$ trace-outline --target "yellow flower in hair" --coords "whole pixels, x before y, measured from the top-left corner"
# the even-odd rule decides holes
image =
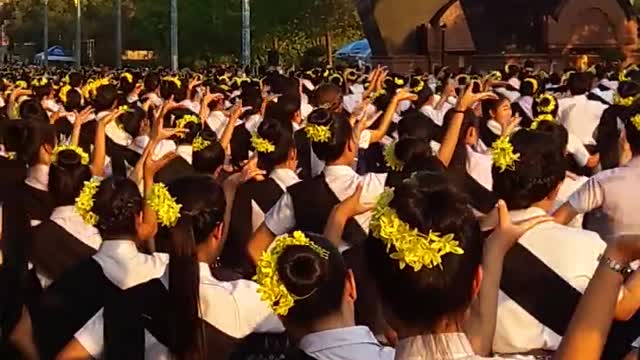
[[[395,147],[398,141],[395,141],[384,148],[384,156],[385,162],[388,167],[394,171],[402,171],[404,167],[404,163],[398,159],[395,154]]]
[[[329,81],[332,82],[335,80],[337,80],[340,85],[342,84],[344,80],[343,79],[339,74],[334,74],[329,77]]]
[[[178,78],[178,77],[167,76],[162,79],[166,81],[172,82],[179,88],[181,88],[182,83],[181,82]]]
[[[423,80],[419,78],[415,78],[418,80],[418,84],[413,88],[412,87],[412,92],[417,93],[418,93],[424,89],[425,84]]]
[[[571,76],[576,73],[574,72],[576,71],[569,71],[562,75],[561,82],[562,84],[566,84]]]
[[[149,197],[147,201],[148,206],[155,212],[158,223],[166,227],[174,227],[180,217],[181,204],[177,204],[176,199],[172,197],[165,185],[159,183],[152,186]]]
[[[431,230],[426,234],[422,233],[400,219],[394,209],[389,206],[394,196],[393,189],[387,188],[380,196],[373,211],[370,227],[372,235],[386,245],[388,253],[394,251],[389,255],[393,259],[399,261],[399,269],[404,269],[407,265],[417,272],[424,268],[431,269],[437,266],[442,267],[442,257],[448,254],[454,254],[459,255],[464,253],[463,249],[459,246],[459,242],[454,240],[454,234],[447,234],[443,236],[441,233]]]
[[[19,88],[22,89],[26,89],[28,86],[27,82],[23,80],[18,80],[15,85]]]
[[[69,150],[73,151],[77,153],[81,160],[82,165],[89,165],[89,155],[81,148],[77,146],[73,145],[63,144],[58,144],[54,149],[51,155],[51,159],[53,163],[56,163],[58,154],[63,151]]]
[[[638,131],[640,131],[640,114],[637,114],[630,119],[631,123],[635,126]]]
[[[330,141],[332,135],[329,126],[325,126],[313,124],[307,124],[304,129],[306,134],[309,139],[313,142],[321,143]]]
[[[192,123],[199,124],[201,123],[200,119],[196,116],[194,115],[185,115],[176,122],[176,129],[184,129],[188,123]],[[184,134],[178,133],[180,134],[175,135],[181,138],[184,138]]]
[[[48,79],[45,77],[41,77],[32,80],[31,85],[33,87],[40,87],[44,86],[48,84]]]
[[[133,83],[133,75],[128,72],[125,72],[120,75],[120,78],[125,78],[129,83]]]
[[[638,69],[639,68],[635,65],[633,65],[621,71],[619,75],[619,81],[621,82],[626,81],[630,81],[631,79],[628,75],[629,72],[632,71],[637,71]]]
[[[298,297],[290,293],[280,279],[278,273],[278,259],[288,246],[305,246],[309,247],[324,259],[329,259],[329,252],[316,244],[309,239],[300,231],[296,231],[290,235],[286,234],[275,239],[274,246],[262,254],[257,264],[256,273],[253,279],[259,286],[257,291],[261,296],[261,300],[268,303],[276,315],[286,316],[289,310],[297,300],[301,300],[313,294],[313,292],[303,297]]]
[[[553,122],[555,119],[553,115],[551,114],[541,114],[537,116],[532,123],[530,129],[535,130],[537,129],[540,122],[544,121],[548,121]]]
[[[123,106],[119,106],[118,110],[124,113],[131,112],[135,111],[132,109],[127,105],[121,105]]]
[[[520,160],[520,154],[514,154],[513,146],[510,142],[508,136],[503,136],[496,140],[493,144],[491,150],[494,167],[495,166],[500,169],[500,173],[507,169],[511,170],[515,170],[515,162]]]
[[[539,113],[552,113],[554,109],[555,109],[557,105],[557,102],[556,97],[549,93],[545,93],[545,94],[540,95],[537,99],[538,104],[537,109]],[[540,105],[543,99],[548,99],[550,103],[546,106],[544,106]]]
[[[405,84],[405,80],[401,78],[397,77],[395,78],[394,79],[394,83],[399,86],[404,86]]]
[[[630,107],[634,103],[637,98],[636,96],[631,96],[623,98],[617,92],[614,96],[614,104],[626,107]]]
[[[59,93],[59,97],[63,103],[63,104],[67,102],[67,97],[68,91],[72,89],[70,85],[65,85],[60,89]]]
[[[538,88],[538,81],[534,78],[527,78],[523,80],[525,81],[523,82],[528,82],[532,84],[533,88],[533,93],[537,92]]]
[[[11,160],[15,160],[16,158],[16,152],[7,152],[6,155],[7,159]]]
[[[99,189],[100,181],[98,178],[92,178],[90,181],[86,181],[79,195],[75,200],[75,209],[85,222],[86,223],[93,226],[97,224],[98,220],[98,216],[94,213],[93,214],[92,210],[94,203],[94,197],[98,190]]]
[[[263,153],[270,153],[275,151],[275,145],[268,140],[261,137],[257,134],[253,134],[251,139],[251,143],[256,152]]]
[[[63,83],[67,84],[71,83],[70,82],[69,74],[67,74],[62,80]]]
[[[193,140],[192,145],[192,150],[195,152],[201,151],[211,145],[211,141],[206,140],[199,135]]]

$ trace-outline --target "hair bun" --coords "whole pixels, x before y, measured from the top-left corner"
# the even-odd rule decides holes
[[[331,112],[328,110],[323,108],[319,108],[310,113],[307,119],[309,123],[322,126],[326,126],[330,124],[331,122]]]
[[[68,169],[81,165],[81,159],[80,155],[76,152],[72,150],[61,150],[57,155],[56,165],[63,168]]]
[[[289,246],[283,252],[278,259],[278,273],[283,283],[289,292],[297,297],[303,298],[312,294],[320,285],[326,276],[326,260],[322,259],[313,249],[307,246]]]

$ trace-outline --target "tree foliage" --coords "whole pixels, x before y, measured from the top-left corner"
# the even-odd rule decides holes
[[[320,44],[324,35],[329,31],[336,47],[362,37],[361,27],[352,0],[273,0],[267,1],[251,0],[251,13],[252,47],[255,60],[264,59],[268,50],[275,46],[281,53],[284,60],[292,62],[309,48]],[[190,64],[198,60],[209,60],[238,58],[241,50],[242,0],[178,0],[179,12],[179,47],[181,63]],[[157,51],[163,63],[167,61],[170,47],[169,36],[169,0],[123,0],[123,44],[126,49],[145,49]],[[113,0],[81,0],[83,8],[83,39],[95,39],[98,59],[108,64],[113,57],[115,27]],[[14,19],[11,23],[10,36],[16,42],[36,42],[39,46],[42,42],[43,22],[43,0],[20,0],[15,3]],[[60,44],[70,48],[75,38],[75,6],[73,0],[49,0],[49,35],[51,44]]]

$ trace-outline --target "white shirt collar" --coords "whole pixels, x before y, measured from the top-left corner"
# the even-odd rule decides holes
[[[143,154],[144,150],[150,141],[150,140],[149,136],[145,135],[141,135],[141,136],[136,137],[129,146],[129,149],[133,150],[139,154]]]
[[[325,175],[327,178],[331,177],[352,176],[357,175],[354,170],[350,167],[345,165],[326,165],[323,171]]]
[[[105,127],[105,132],[107,136],[116,143],[122,146],[128,147],[133,140],[132,136],[118,126],[114,120]]]
[[[95,249],[98,249],[102,241],[101,237],[97,229],[85,222],[75,209],[75,206],[71,205],[72,206],[63,206],[55,208],[49,218],[79,240],[85,243]]]
[[[396,348],[396,359],[410,360],[425,359],[461,359],[476,358],[476,357],[469,341],[465,334],[461,333],[449,333],[447,334],[425,335],[400,340]],[[446,351],[446,356],[442,355],[442,350]]]
[[[193,153],[192,146],[188,145],[179,145],[178,147],[177,145],[176,153],[180,156],[190,164],[192,164],[192,157]]]
[[[509,212],[512,221],[517,222],[525,221],[532,218],[540,216],[548,216],[548,214],[543,210],[539,208],[535,207],[531,207],[527,209],[517,210],[513,210]]]
[[[110,240],[102,242],[98,251],[92,258],[99,263],[106,277],[114,284],[122,289],[127,289],[155,278],[159,278],[165,272],[169,257],[167,254],[155,253],[152,255],[143,254],[139,252],[134,242],[129,240]]]
[[[41,164],[37,164],[28,168],[28,174],[25,180],[26,184],[35,188],[42,191],[48,191],[49,167],[48,165]]]
[[[502,134],[502,125],[494,119],[490,119],[487,123],[487,128],[492,131],[495,135],[501,136]]]
[[[299,348],[307,353],[313,353],[332,348],[342,347],[347,345],[360,344],[366,343],[382,347],[371,332],[367,326],[355,326],[351,327],[341,328],[312,333],[305,336],[300,340]]]
[[[300,181],[297,175],[292,170],[285,168],[277,168],[272,170],[270,174],[270,178],[274,179],[283,190],[296,183]]]

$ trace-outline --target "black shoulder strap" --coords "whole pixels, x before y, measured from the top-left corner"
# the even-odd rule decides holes
[[[526,311],[544,325],[559,335],[563,336],[581,296],[581,293],[568,283],[523,245],[517,243],[505,256],[500,289]]]
[[[312,177],[311,160],[311,146],[310,142],[306,136],[304,129],[299,129],[294,134],[294,141],[295,143],[299,161],[299,166],[301,170],[300,175],[299,173],[301,179],[309,179]]]

